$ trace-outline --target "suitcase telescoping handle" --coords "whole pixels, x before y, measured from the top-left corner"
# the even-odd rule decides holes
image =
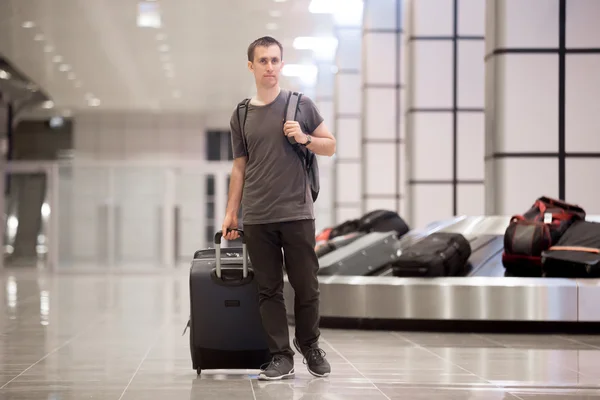
[[[214,240],[216,257],[216,274],[218,278],[221,278],[221,240],[223,234],[221,230],[216,232]],[[243,259],[242,263],[243,265],[243,278],[247,278],[248,274],[247,250],[245,237],[243,231],[239,229],[230,229],[237,231],[240,235],[242,239]]]

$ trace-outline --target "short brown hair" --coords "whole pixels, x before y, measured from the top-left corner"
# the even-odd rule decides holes
[[[280,42],[272,37],[268,36],[264,36],[256,40],[249,45],[247,54],[248,56],[248,61],[253,62],[254,60],[254,51],[256,47],[261,46],[268,47],[272,45],[277,45],[280,49],[282,59],[283,57],[283,48]]]

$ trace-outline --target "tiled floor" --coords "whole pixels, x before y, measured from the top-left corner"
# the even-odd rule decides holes
[[[53,275],[11,270],[2,272],[0,332],[0,400],[17,399],[98,399],[124,400],[183,399],[249,400],[272,399],[282,400],[351,399],[591,399],[600,397],[600,340],[598,336],[434,334],[422,333],[323,330],[322,344],[334,371],[329,379],[315,379],[309,375],[300,358],[296,358],[297,376],[293,381],[267,384],[256,380],[256,371],[204,371],[199,379],[191,368],[187,333],[182,336],[189,310],[186,270],[176,274],[67,274]]]

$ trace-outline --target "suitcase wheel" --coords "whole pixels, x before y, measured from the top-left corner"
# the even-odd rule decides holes
[[[198,376],[201,375],[201,368],[197,368],[196,371]]]

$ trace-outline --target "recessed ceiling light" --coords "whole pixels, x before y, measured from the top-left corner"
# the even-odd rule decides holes
[[[77,88],[78,88],[82,87],[82,83],[78,81],[79,82],[77,82],[73,85]]]
[[[92,107],[98,107],[101,103],[101,101],[99,99],[95,98],[88,100],[88,105]]]
[[[70,70],[72,68],[67,64],[61,64],[59,68],[60,71],[62,72],[66,72]]]
[[[277,3],[280,3],[285,2],[288,0],[273,0]]]
[[[44,39],[44,35],[42,34],[36,34],[34,38],[35,41],[43,41]]]
[[[48,45],[47,44],[44,48],[44,52],[49,53],[55,50],[54,49],[52,46]]]
[[[42,106],[45,109],[50,109],[54,107],[54,103],[51,101],[47,101],[43,103]]]
[[[68,75],[68,79],[70,80],[74,80],[76,77],[74,73],[72,72],[71,71]]]
[[[60,55],[57,55],[53,57],[53,62],[58,63],[62,62],[63,59],[62,58]]]
[[[277,18],[282,16],[282,12],[281,11],[273,10],[269,12],[269,15],[272,17]]]
[[[33,28],[35,26],[34,22],[30,21],[25,21],[22,25],[23,28],[28,28],[26,29]]]
[[[164,44],[160,46],[159,47],[159,51],[164,52],[168,52],[169,50],[169,46],[165,44]]]
[[[274,30],[278,29],[278,25],[276,23],[270,22],[272,23],[267,23],[266,28],[266,29],[270,30]]]
[[[8,72],[1,69],[0,70],[0,79],[6,79],[4,80],[10,79],[11,75]]]

